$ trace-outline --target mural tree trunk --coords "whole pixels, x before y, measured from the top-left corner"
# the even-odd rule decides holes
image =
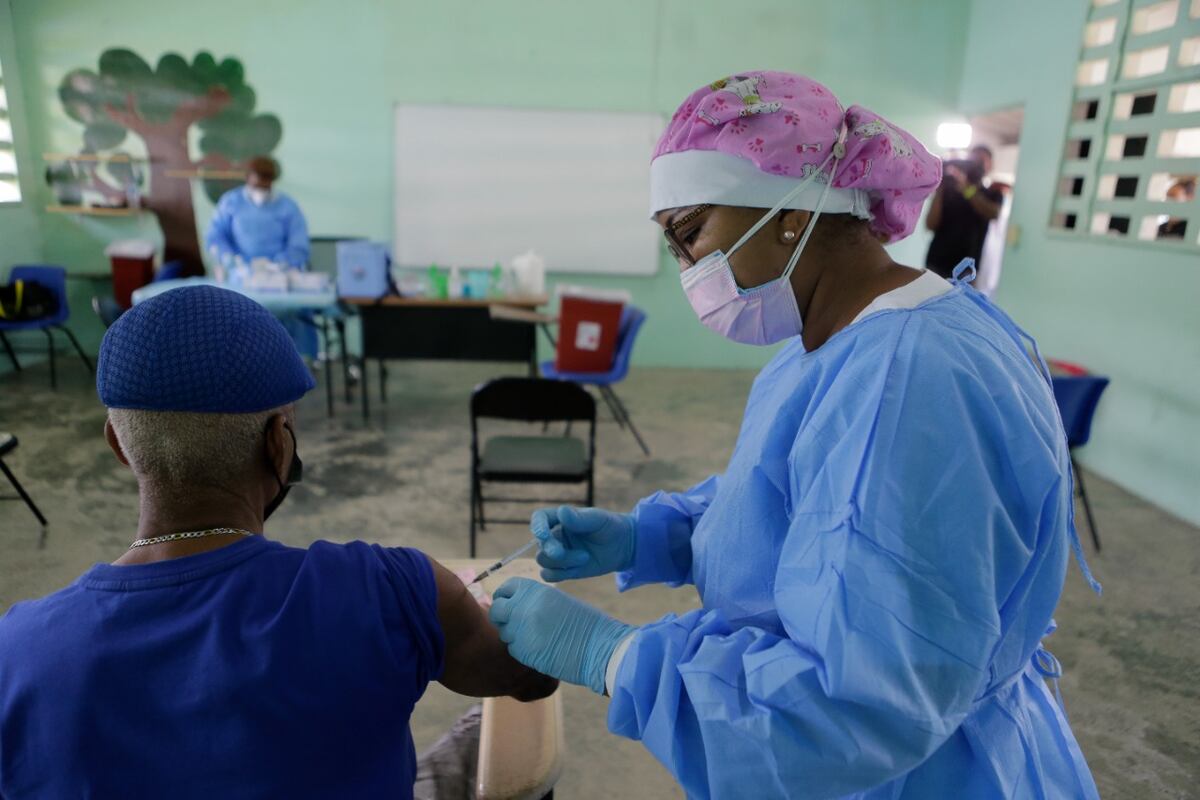
[[[157,216],[164,238],[164,261],[182,260],[186,276],[204,273],[189,176],[201,169],[236,170],[250,157],[270,154],[281,139],[282,127],[274,115],[254,115],[255,92],[245,83],[241,63],[228,57],[218,64],[209,53],[200,52],[190,64],[181,56],[170,52],[161,57],[155,70],[132,50],[110,49],[101,54],[98,73],[79,69],[65,76],[58,92],[67,115],[84,125],[82,154],[95,157],[128,155],[116,149],[131,132],[142,139],[148,157],[149,187],[142,206]],[[86,161],[67,173],[79,190],[92,190],[113,206],[125,203],[128,185],[141,183],[136,161],[108,160]],[[204,179],[204,189],[213,202],[239,179]],[[189,137],[194,125],[200,130],[200,157],[193,158]],[[50,180],[63,180],[60,172]]]

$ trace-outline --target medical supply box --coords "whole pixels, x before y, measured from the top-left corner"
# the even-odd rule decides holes
[[[555,370],[561,373],[586,373],[607,372],[612,368],[623,308],[631,299],[628,292],[576,286],[560,285],[556,291],[560,301],[559,334],[556,353]]]
[[[382,244],[358,240],[338,242],[336,246],[337,266],[337,292],[340,297],[358,297],[377,298],[388,294],[392,284],[389,273],[390,263],[387,248]]]

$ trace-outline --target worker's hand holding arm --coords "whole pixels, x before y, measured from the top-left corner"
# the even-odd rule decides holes
[[[496,591],[489,615],[514,658],[543,673],[574,684],[586,686],[601,694],[605,693],[605,678],[610,658],[618,646],[636,630],[555,588],[525,578],[511,578]]]
[[[496,628],[489,621],[487,615],[459,578],[430,558],[437,588],[438,600],[437,614],[445,640],[444,670],[439,680],[446,687],[460,694],[477,697],[508,695],[524,701],[539,699],[554,693],[558,681],[523,665],[510,655]]]

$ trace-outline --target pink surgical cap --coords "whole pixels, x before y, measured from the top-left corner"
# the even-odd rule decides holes
[[[651,167],[651,213],[703,203],[769,208],[777,204],[803,178],[823,165],[844,132],[845,154],[837,163],[824,209],[825,213],[849,213],[870,221],[870,228],[888,242],[901,239],[913,232],[923,204],[942,178],[940,160],[928,152],[915,137],[859,105],[844,109],[829,89],[806,77],[782,72],[752,71],[723,79],[694,91],[677,110],[656,146]],[[812,210],[827,178],[824,173],[787,206]]]

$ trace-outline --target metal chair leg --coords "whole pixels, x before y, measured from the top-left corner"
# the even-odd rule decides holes
[[[364,357],[361,364],[360,387],[362,398],[362,414],[364,422],[369,421],[369,398],[368,375],[368,366],[366,358]]]
[[[385,360],[380,358],[379,363],[380,387],[380,403],[386,405],[387,400],[386,393],[386,388],[388,373]]]
[[[323,344],[324,359],[322,363],[323,369],[323,379],[326,385],[327,407],[327,415],[331,418],[335,416],[334,399],[333,372],[332,351],[329,330],[329,322],[326,316],[320,315]]]
[[[343,377],[345,398],[346,403],[352,403],[350,367],[348,357],[346,339],[346,328],[344,320],[339,319],[335,321],[335,326],[337,330]]]
[[[47,526],[47,521],[39,509],[20,483],[1,458],[0,460],[0,469],[4,474],[17,492],[20,497],[26,504],[43,527]]]
[[[645,456],[649,456],[651,452],[633,422],[626,408],[623,403],[613,390],[609,387],[605,387],[613,402],[619,408],[627,426],[637,441]]]
[[[1071,457],[1072,467],[1074,471],[1081,495],[1093,542],[1098,554],[1101,550],[1101,545],[1089,498],[1086,489],[1082,473],[1073,455]]]
[[[620,411],[610,397],[611,391],[609,387],[601,385],[598,388],[601,397],[607,406],[614,419],[623,431],[625,427],[625,421]]]
[[[477,550],[477,530],[486,530],[486,522],[484,514],[484,503],[482,495],[482,484],[473,474],[471,489],[471,518],[469,548],[469,556],[475,559]]]
[[[83,361],[91,374],[96,374],[92,363],[88,357],[84,352],[81,346],[73,333],[70,329],[63,326],[52,326],[57,329],[63,331],[67,336],[70,342],[79,356]]]
[[[56,354],[51,329],[48,327],[42,329],[46,336],[48,341],[48,353],[51,376],[51,388],[55,391],[57,387],[56,364]]]
[[[15,371],[21,371],[22,368],[12,347],[9,341],[2,331],[0,331],[0,340],[9,358],[13,365]]]

